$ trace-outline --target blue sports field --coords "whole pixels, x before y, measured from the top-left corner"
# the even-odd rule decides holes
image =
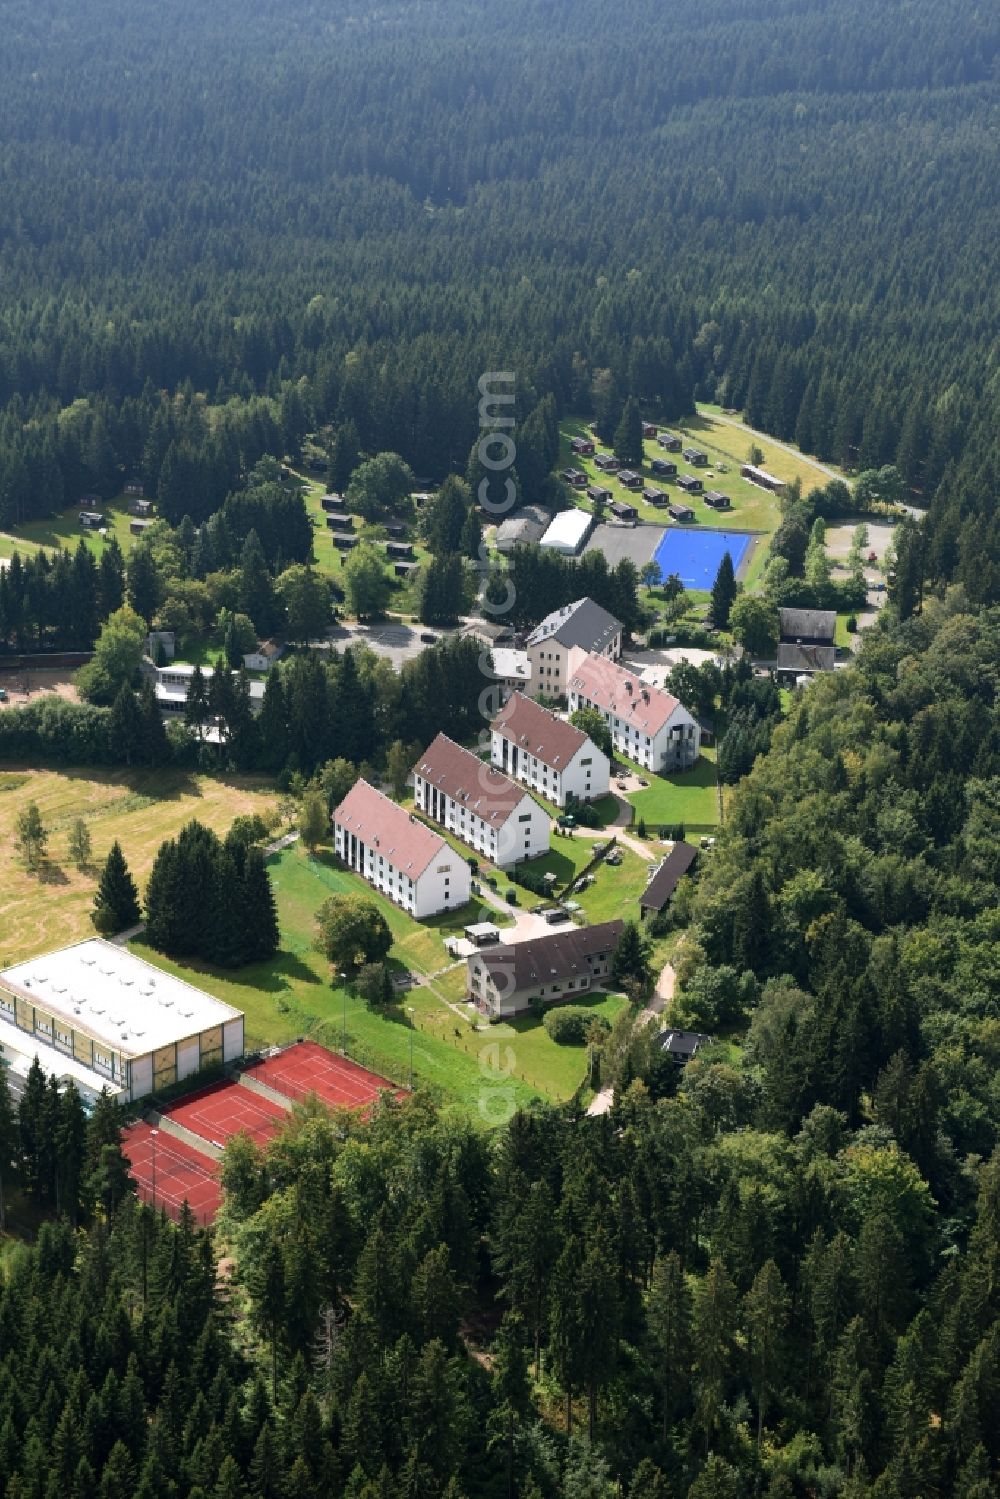
[[[675,573],[679,575],[687,590],[710,590],[714,581],[725,552],[730,552],[734,570],[738,571],[752,538],[751,534],[710,529],[690,529],[670,528],[665,533],[655,553],[655,560],[659,564],[663,578]]]

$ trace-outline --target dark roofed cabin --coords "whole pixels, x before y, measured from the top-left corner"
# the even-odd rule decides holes
[[[642,488],[643,480],[641,474],[629,469],[622,469],[618,475],[618,482],[627,489],[632,490],[638,490]]]
[[[393,560],[408,561],[413,559],[413,548],[411,544],[404,542],[387,542],[385,548],[387,556]]]
[[[670,432],[660,432],[657,436],[657,442],[665,451],[680,451],[682,447],[682,441],[680,437]]]
[[[670,1029],[662,1032],[655,1038],[654,1045],[663,1053],[669,1055],[677,1065],[682,1066],[694,1059],[700,1049],[712,1043],[712,1037],[707,1034]]]
[[[321,507],[325,512],[336,511],[343,511],[345,507],[345,500],[343,496],[330,493],[323,496],[321,500]]]
[[[352,532],[354,528],[354,520],[352,516],[348,515],[341,515],[331,514],[327,516],[327,527],[333,531],[346,532]]]
[[[707,490],[704,497],[706,505],[714,509],[723,510],[731,508],[731,501],[729,497],[720,491]]]
[[[638,512],[635,506],[629,504],[623,501],[619,500],[611,503],[609,507],[611,514],[620,521],[635,522],[638,517]]]
[[[643,491],[643,497],[647,503],[657,508],[665,508],[669,502],[668,496],[665,491],[653,486],[647,486]]]
[[[677,464],[671,461],[656,457],[651,460],[651,469],[654,474],[662,478],[676,478],[677,472]]]
[[[702,493],[703,485],[701,479],[689,474],[682,474],[677,481],[679,487],[688,493],[697,494]]]
[[[595,503],[602,503],[606,504],[612,500],[612,492],[605,487],[597,485],[590,485],[587,490],[587,495],[590,500]]]
[[[694,513],[691,508],[675,502],[668,507],[668,513],[672,519],[681,522],[688,522],[694,519]]]
[[[704,451],[692,446],[688,446],[683,449],[683,455],[686,461],[697,467],[707,466],[708,462],[708,455]]]

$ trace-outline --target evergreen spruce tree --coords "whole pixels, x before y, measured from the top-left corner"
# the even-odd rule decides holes
[[[152,679],[148,676],[143,679],[139,694],[139,707],[142,731],[142,758],[144,763],[155,766],[165,763],[169,756],[169,747],[165,727],[156,701],[155,690]]]
[[[209,717],[208,695],[204,675],[200,666],[196,664],[191,676],[187,690],[184,714],[184,721],[187,727],[194,729],[200,737]]]
[[[140,544],[133,547],[126,568],[128,602],[138,615],[150,626],[160,599],[160,579],[149,545]]]
[[[275,899],[262,848],[253,846],[247,850],[242,879],[242,898],[247,934],[246,962],[262,961],[270,957],[278,950],[280,937]]]
[[[719,566],[711,592],[711,615],[713,624],[720,629],[724,629],[728,626],[730,611],[737,594],[737,587],[731,554],[726,551]]]
[[[634,396],[630,396],[626,402],[619,422],[614,434],[614,452],[619,461],[630,468],[637,470],[641,469],[643,458],[642,418],[639,404]]]
[[[92,917],[95,926],[102,935],[117,933],[137,924],[142,918],[137,888],[128,868],[120,845],[116,839],[109,851],[95,896]]]
[[[7,1194],[17,1178],[18,1134],[17,1121],[8,1083],[6,1067],[0,1067],[0,1233],[6,1232],[6,1206]]]
[[[482,545],[482,525],[476,509],[470,506],[466,514],[459,541],[459,549],[462,556],[474,561],[479,561],[480,549]]]
[[[141,762],[145,758],[144,752],[147,729],[142,710],[136,695],[127,683],[120,688],[112,706],[108,728],[109,745],[113,759],[130,767]]]
[[[41,1164],[45,1153],[45,1137],[47,1113],[47,1087],[44,1073],[36,1054],[29,1068],[18,1108],[18,1145],[21,1175],[26,1190],[35,1197],[40,1196],[43,1173]]]

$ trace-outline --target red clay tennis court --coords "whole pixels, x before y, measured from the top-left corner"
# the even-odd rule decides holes
[[[211,1144],[222,1146],[234,1135],[245,1131],[258,1145],[265,1144],[287,1122],[288,1114],[282,1106],[232,1081],[225,1080],[210,1085],[192,1093],[163,1111],[173,1121],[185,1127]]]
[[[315,1042],[303,1041],[291,1045],[285,1050],[246,1069],[246,1074],[291,1099],[301,1100],[313,1094],[329,1106],[358,1108],[375,1103],[381,1091],[388,1090],[400,1097],[405,1093],[389,1080],[344,1057],[332,1053]]]
[[[155,1138],[155,1197],[154,1192],[154,1141],[151,1126],[139,1121],[124,1133],[123,1148],[131,1163],[131,1173],[141,1200],[167,1212],[174,1220],[179,1217],[182,1204],[186,1199],[197,1223],[207,1226],[214,1218],[222,1201],[222,1191],[217,1178],[218,1166],[215,1161],[160,1130]]]

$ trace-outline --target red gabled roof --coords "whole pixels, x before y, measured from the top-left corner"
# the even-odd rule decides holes
[[[555,770],[563,771],[582,746],[588,742],[586,734],[520,693],[514,692],[493,721],[493,727],[507,739]]]
[[[603,712],[612,714],[624,722],[636,725],[647,736],[654,737],[664,726],[679,706],[679,700],[663,690],[646,684],[634,673],[603,657],[588,655],[581,662],[567,684],[567,691],[582,694]]]
[[[495,827],[502,826],[527,795],[525,789],[440,732],[414,767],[414,772],[455,801]]]
[[[333,823],[344,828],[387,859],[394,867],[415,881],[441,853],[453,853],[449,845],[422,822],[362,779],[355,784],[333,814]]]

